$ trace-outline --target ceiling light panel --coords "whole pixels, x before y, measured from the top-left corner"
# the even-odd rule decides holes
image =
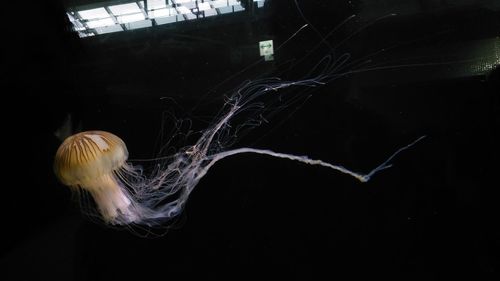
[[[79,16],[83,19],[88,20],[106,18],[111,16],[109,14],[103,7],[99,8],[87,10],[78,11]]]
[[[141,10],[137,4],[138,3],[132,3],[125,4],[110,6],[108,7],[111,12],[116,16],[123,15],[138,13],[141,13]]]
[[[147,0],[147,6],[148,10],[155,10],[160,9],[167,8],[167,1],[163,0]]]

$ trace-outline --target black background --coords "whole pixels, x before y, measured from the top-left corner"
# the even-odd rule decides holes
[[[158,137],[164,112],[192,120],[193,129],[202,130],[223,104],[223,95],[243,81],[265,73],[294,76],[303,75],[332,50],[323,44],[312,50],[321,41],[317,33],[325,35],[349,15],[365,8],[362,1],[331,4],[329,0],[301,3],[301,11],[317,31],[307,28],[279,52],[274,63],[260,62],[255,68],[239,72],[258,58],[253,43],[270,38],[278,45],[305,23],[295,5],[273,2],[259,24],[237,20],[237,16],[206,31],[194,23],[187,29],[124,32],[100,39],[81,40],[71,31],[61,3],[40,3],[27,7],[23,18],[16,16],[4,34],[4,60],[2,72],[4,166],[2,188],[2,236],[0,264],[2,280],[125,280],[151,277],[160,280],[201,275],[205,279],[265,277],[271,274],[313,279],[322,276],[341,279],[384,278],[440,280],[463,277],[476,280],[499,280],[498,184],[499,70],[488,75],[451,77],[445,75],[455,64],[426,68],[418,64],[435,61],[436,48],[498,36],[498,15],[474,7],[435,11],[427,6],[418,16],[383,19],[351,38],[356,29],[370,22],[355,22],[340,29],[329,39],[330,45],[350,37],[335,53],[349,52],[355,60],[387,46],[396,48],[372,59],[397,63],[401,57],[418,57],[414,67],[398,67],[349,75],[316,89],[290,91],[291,95],[311,95],[268,119],[270,123],[246,134],[235,147],[247,145],[336,162],[357,171],[369,171],[393,152],[424,134],[427,138],[394,160],[394,166],[365,183],[327,169],[256,155],[239,155],[219,162],[197,186],[178,225],[160,238],[145,238],[88,221],[82,217],[67,188],[58,183],[52,172],[53,156],[60,142],[54,135],[69,112],[82,130],[98,129],[112,131],[126,140],[132,158],[152,157],[158,147]],[[200,38],[210,38],[226,45],[205,43]]]

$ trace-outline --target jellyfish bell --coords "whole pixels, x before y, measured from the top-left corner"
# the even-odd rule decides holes
[[[95,201],[99,211],[105,222],[112,223],[123,221],[129,223],[133,222],[137,219],[137,213],[133,208],[138,208],[118,176],[119,171],[128,168],[127,160],[128,156],[128,151],[124,142],[117,136],[111,133],[103,131],[86,131],[70,136],[65,139],[56,152],[54,164],[54,171],[57,177],[62,183],[75,190],[83,189],[91,194]]]
[[[121,167],[126,161],[128,157],[128,151],[124,142],[117,136],[108,132],[102,131],[86,131],[67,137],[57,150],[54,165],[54,171],[63,184],[70,186],[76,185],[85,186],[94,179],[117,169]]]

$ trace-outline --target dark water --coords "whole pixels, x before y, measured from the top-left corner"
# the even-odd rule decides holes
[[[294,3],[287,4],[270,1],[256,15],[236,14],[200,23],[182,23],[170,28],[155,28],[80,39],[70,30],[62,4],[36,5],[28,14],[38,25],[22,22],[5,35],[9,43],[2,83],[5,87],[4,96],[4,165],[2,238],[0,263],[2,280],[118,280],[204,276],[208,279],[263,277],[270,273],[303,278],[396,278],[408,280],[438,280],[462,277],[477,280],[499,280],[499,252],[497,171],[499,155],[499,71],[483,66],[500,57],[498,7],[487,1],[474,5],[450,5],[441,1],[401,1],[396,5],[357,1],[332,3],[320,0],[299,3],[303,18]],[[352,61],[372,59],[367,63],[342,70],[359,70],[315,89],[288,89],[286,93],[297,100],[280,111],[269,110],[268,123],[241,135],[234,147],[249,146],[322,159],[364,173],[375,167],[394,151],[425,134],[427,138],[394,160],[394,166],[364,184],[331,170],[259,155],[238,155],[219,162],[196,188],[178,225],[160,239],[140,238],[125,230],[111,229],[82,217],[68,189],[60,184],[52,173],[53,156],[60,142],[54,135],[69,113],[76,128],[108,130],[125,139],[132,158],[153,158],[162,142],[159,136],[166,113],[192,121],[191,130],[202,130],[215,117],[229,92],[247,79],[277,75],[292,78],[304,76],[324,57],[332,54],[337,57],[349,52]],[[275,54],[275,60],[246,68],[259,58],[255,42],[272,39],[278,46],[307,22],[317,30],[307,27]],[[323,43],[321,38],[354,12],[361,17],[343,26]],[[397,11],[400,16],[383,17]]]

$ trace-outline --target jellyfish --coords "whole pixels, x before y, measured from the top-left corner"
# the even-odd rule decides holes
[[[396,155],[412,146],[426,136],[421,137],[396,151],[381,164],[366,174],[354,172],[342,166],[303,156],[277,152],[271,150],[246,147],[228,149],[223,141],[232,127],[231,123],[234,117],[257,105],[254,100],[264,94],[294,85],[313,86],[319,82],[315,79],[292,82],[285,82],[278,79],[249,82],[237,91],[225,104],[225,110],[214,123],[201,133],[197,141],[192,145],[184,147],[172,155],[156,159],[155,169],[147,175],[141,166],[133,164],[128,158],[129,153],[124,141],[114,134],[103,131],[87,131],[78,133],[65,139],[56,152],[54,164],[54,171],[59,180],[76,192],[89,193],[93,198],[101,219],[108,225],[137,225],[149,227],[160,227],[171,222],[183,211],[190,194],[211,167],[219,161],[230,156],[245,153],[251,153],[286,159],[312,165],[325,167],[351,176],[362,182],[368,182],[374,174],[391,166],[390,162]]]
[[[56,153],[54,165],[54,171],[59,180],[64,184],[75,190],[82,189],[90,193],[94,199],[96,203],[104,221],[109,222],[115,221],[119,216],[121,221],[128,222],[133,222],[137,219],[136,215],[138,212],[133,210],[136,204],[120,180],[117,175],[128,168],[127,164],[128,152],[126,145],[120,138],[111,133],[103,131],[89,131],[76,134],[69,137],[61,144]]]

